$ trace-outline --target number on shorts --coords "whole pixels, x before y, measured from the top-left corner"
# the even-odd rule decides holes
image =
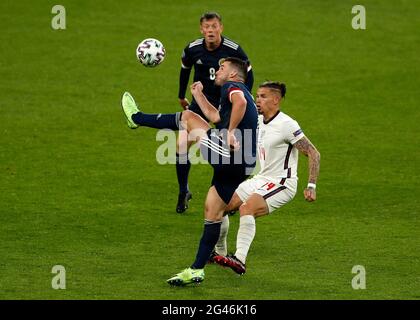
[[[272,189],[274,186],[275,188],[275,183],[270,182],[269,184],[268,182],[266,183],[259,188],[260,189],[266,188],[264,189],[267,191],[268,191]]]

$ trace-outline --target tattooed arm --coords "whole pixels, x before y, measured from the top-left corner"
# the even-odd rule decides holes
[[[317,179],[319,174],[320,162],[320,154],[316,148],[306,136],[297,141],[294,145],[298,150],[308,157],[309,167],[309,176],[308,183],[316,184]],[[304,195],[306,200],[310,202],[316,200],[316,193],[315,188],[309,187],[304,190]]]

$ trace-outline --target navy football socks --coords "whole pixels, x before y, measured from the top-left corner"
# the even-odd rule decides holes
[[[181,154],[176,153],[176,170],[179,187],[179,193],[186,193],[189,191],[188,184],[188,178],[191,165],[191,164],[188,158],[188,153],[179,155]]]
[[[166,129],[179,130],[179,124],[181,116],[181,111],[174,114],[148,114],[139,112],[131,116],[133,121],[137,124],[143,126],[152,128],[161,129]]]
[[[200,241],[199,247],[195,261],[191,267],[193,269],[203,269],[207,262],[219,238],[221,225],[221,221],[211,221],[205,220],[204,229],[202,237]]]

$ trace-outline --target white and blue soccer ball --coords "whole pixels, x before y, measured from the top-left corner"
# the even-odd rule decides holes
[[[163,45],[158,39],[149,38],[144,40],[137,46],[136,53],[137,58],[141,64],[147,67],[156,67],[164,61],[165,55],[165,49]]]

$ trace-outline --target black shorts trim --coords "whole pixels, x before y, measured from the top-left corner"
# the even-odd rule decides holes
[[[263,197],[265,200],[274,195],[287,188],[284,186],[282,186],[265,195]]]

